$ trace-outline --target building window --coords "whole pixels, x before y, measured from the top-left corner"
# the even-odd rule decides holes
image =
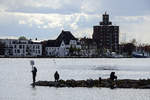
[[[19,45],[20,50],[22,47],[22,45]]]
[[[18,48],[17,53],[20,53],[20,50]]]

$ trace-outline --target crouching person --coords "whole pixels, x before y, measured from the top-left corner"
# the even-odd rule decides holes
[[[110,77],[110,87],[111,89],[115,88],[117,83],[116,84],[117,80],[116,82],[117,78],[117,75],[116,77],[115,72],[111,72]]]
[[[111,72],[110,77],[110,78],[112,81],[117,80],[117,75],[116,77],[115,72]]]

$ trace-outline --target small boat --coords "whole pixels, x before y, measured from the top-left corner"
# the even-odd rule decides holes
[[[133,57],[138,58],[147,58],[147,56],[144,56],[144,53],[134,52],[132,54]]]

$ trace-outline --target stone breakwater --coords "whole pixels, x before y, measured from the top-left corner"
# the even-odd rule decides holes
[[[58,82],[50,81],[38,81],[33,84],[30,85],[38,86],[42,86],[57,87],[98,87],[113,88],[129,88],[144,89],[150,89],[150,79],[144,80],[146,79],[139,80],[135,80],[127,79],[117,80],[113,81],[109,79],[94,80],[90,79],[86,80],[75,80],[71,79],[73,80],[59,80]]]

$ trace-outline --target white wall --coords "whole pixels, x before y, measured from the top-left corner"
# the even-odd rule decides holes
[[[81,45],[77,45],[77,41],[75,40],[71,40],[68,45],[64,43],[64,42],[63,40],[59,47],[46,47],[45,51],[46,49],[46,54],[49,56],[53,56],[64,57],[68,55],[69,53],[69,49],[72,45],[72,47],[80,48],[81,50]]]

